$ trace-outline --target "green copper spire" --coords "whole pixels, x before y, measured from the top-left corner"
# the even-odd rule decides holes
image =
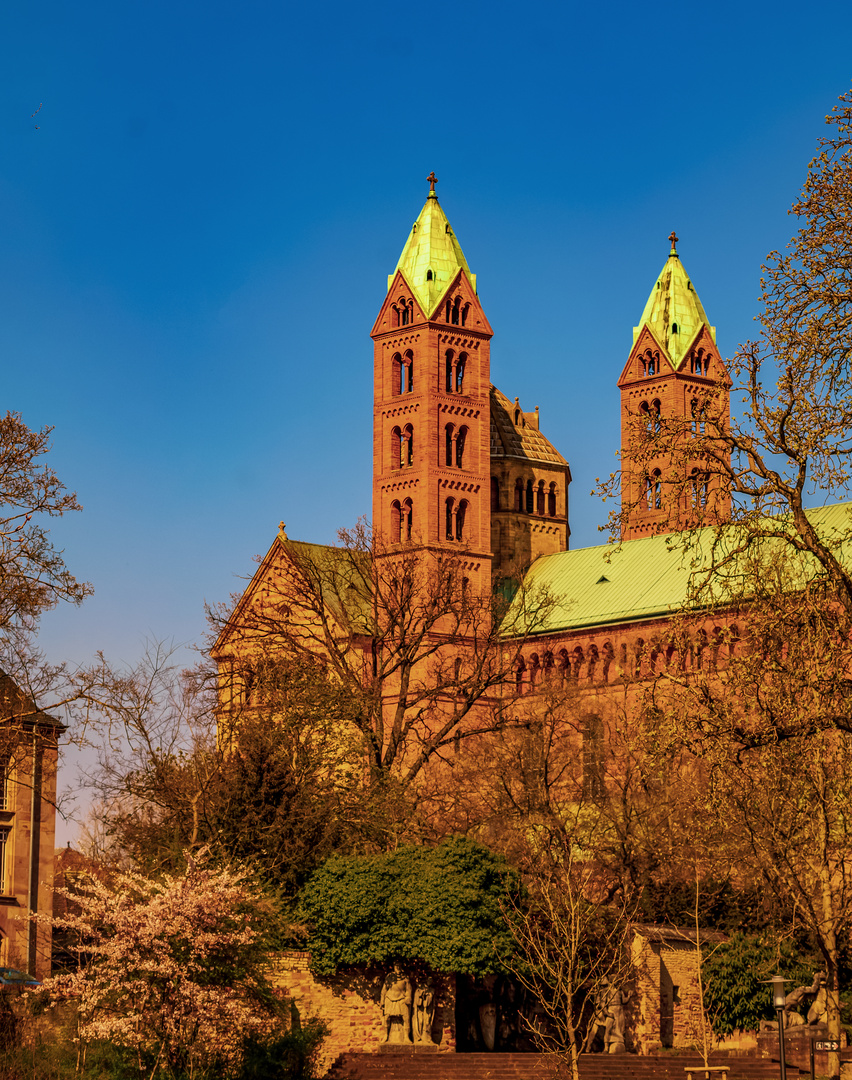
[[[673,368],[678,369],[687,351],[694,341],[701,326],[706,324],[715,343],[715,327],[710,326],[700,300],[677,254],[676,245],[678,239],[674,232],[669,237],[671,244],[670,255],[656,282],[643,311],[639,325],[634,328],[633,338],[634,344],[642,328],[646,326],[650,329],[659,345],[663,347]]]
[[[436,180],[433,173],[428,178],[431,188],[425,204],[406,242],[394,273],[388,276],[388,289],[397,271],[401,272],[427,316],[431,317],[459,269],[466,273],[475,292],[476,276],[472,274],[459,244],[434,191]]]

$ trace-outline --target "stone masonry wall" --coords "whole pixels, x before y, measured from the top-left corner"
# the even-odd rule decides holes
[[[323,1044],[319,1071],[325,1071],[339,1055],[346,1052],[378,1053],[384,1028],[380,1003],[381,986],[389,967],[345,969],[331,976],[317,976],[310,971],[310,953],[301,951],[288,951],[279,955],[274,968],[273,981],[295,1002],[302,1021],[312,1018],[321,1019],[330,1031]],[[436,993],[436,1007],[432,1036],[439,1052],[454,1052],[456,1048],[455,1015],[455,978],[450,975],[435,974],[420,965],[402,965],[416,990],[430,974],[434,981]]]

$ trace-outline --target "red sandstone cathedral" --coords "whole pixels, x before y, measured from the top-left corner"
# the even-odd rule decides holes
[[[723,424],[728,414],[727,374],[704,308],[678,254],[676,234],[669,236],[671,250],[644,306],[621,376],[623,541],[614,558],[611,544],[569,551],[569,464],[540,430],[538,412],[527,412],[490,382],[491,327],[478,297],[476,279],[437,197],[433,173],[427,200],[407,237],[374,325],[373,528],[386,544],[464,553],[466,580],[479,595],[488,595],[506,579],[525,578],[555,599],[551,610],[525,641],[517,663],[517,689],[523,693],[548,668],[592,694],[592,711],[602,718],[608,713],[606,686],[672,661],[672,646],[663,644],[666,624],[687,596],[690,562],[664,535],[697,522],[709,526],[728,517],[729,501],[690,440],[700,446],[704,433],[706,403],[712,394]],[[249,637],[243,630],[247,613],[282,586],[276,583],[293,547],[282,528],[215,646],[214,657],[231,672]],[[677,662],[684,668],[703,665],[725,629],[710,624],[688,643]],[[680,446],[655,457],[653,435],[663,422],[680,427]]]

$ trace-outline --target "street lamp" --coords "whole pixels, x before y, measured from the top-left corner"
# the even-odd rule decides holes
[[[779,1033],[779,1039],[781,1066],[781,1080],[786,1080],[786,1070],[784,1036],[784,1011],[786,1000],[784,988],[785,979],[779,975],[774,975],[769,982],[772,987],[773,1005],[777,1013]]]

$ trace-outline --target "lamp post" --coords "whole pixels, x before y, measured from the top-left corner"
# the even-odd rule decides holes
[[[785,979],[779,975],[774,975],[770,981],[772,987],[773,1005],[776,1010],[778,1022],[781,1069],[781,1080],[786,1080],[786,1070],[784,1036],[784,1012],[786,997],[784,989]]]

